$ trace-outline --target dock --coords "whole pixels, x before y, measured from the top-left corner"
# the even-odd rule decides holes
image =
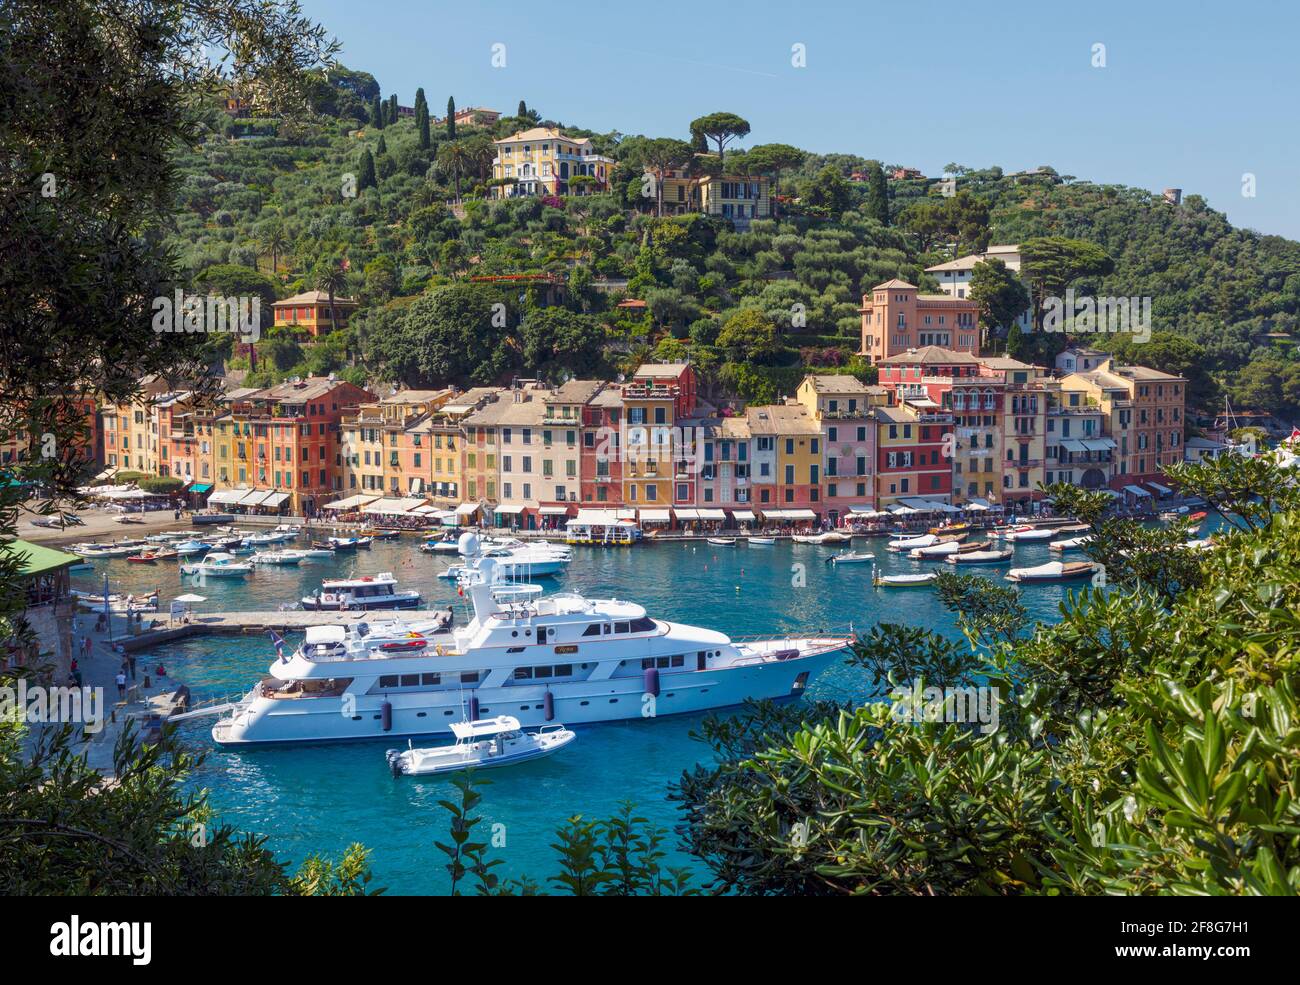
[[[425,609],[350,611],[329,611],[277,610],[195,614],[188,622],[170,623],[164,620],[157,627],[144,629],[138,633],[121,636],[114,642],[127,651],[136,651],[179,640],[201,635],[255,635],[269,632],[300,632],[311,626],[349,624],[379,619],[401,621],[427,621],[436,610]]]

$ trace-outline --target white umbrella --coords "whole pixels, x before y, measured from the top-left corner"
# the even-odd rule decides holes
[[[190,604],[195,603],[200,603],[208,600],[204,597],[195,594],[189,593],[176,597],[174,601]]]

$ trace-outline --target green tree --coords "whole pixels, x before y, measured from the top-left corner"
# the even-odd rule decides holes
[[[891,223],[888,186],[883,169],[879,161],[867,161],[866,169],[867,181],[866,213],[887,227]]]
[[[374,158],[369,148],[364,148],[361,155],[357,185],[358,192],[368,188],[377,187],[377,182]]]
[[[378,92],[372,98],[370,110],[370,119],[371,125],[378,129],[382,130],[385,125],[385,113]]]
[[[1007,268],[1002,260],[994,257],[976,264],[972,271],[969,297],[979,305],[981,321],[987,330],[1000,329],[1009,331],[1029,306],[1029,294],[1017,276]]]
[[[399,316],[389,321],[373,340],[374,350],[387,367],[392,368],[403,382],[413,386],[444,385],[452,381],[467,381],[477,385],[491,385],[517,363],[517,355],[507,342],[510,336],[507,326],[512,320],[507,299],[482,285],[457,284],[431,290],[422,295]]]
[[[327,293],[332,333],[338,330],[336,296],[346,290],[347,284],[347,276],[341,264],[336,261],[320,261],[313,272],[313,280],[316,288]]]
[[[717,149],[719,164],[724,160],[726,144],[734,139],[748,135],[751,128],[749,122],[734,114],[726,112],[716,112],[696,119],[690,125],[691,134],[704,139],[713,141]]]
[[[737,312],[724,323],[718,335],[717,345],[725,350],[732,361],[748,361],[762,364],[771,362],[779,351],[774,323],[761,311],[752,307]]]
[[[1046,313],[1045,302],[1048,297],[1063,298],[1066,290],[1081,278],[1103,276],[1114,270],[1114,261],[1099,245],[1088,241],[1058,236],[1026,238],[1020,245],[1022,258],[1021,273],[1030,283],[1038,324],[1042,325]]]
[[[456,122],[455,124],[456,108],[454,98],[449,96],[447,105],[446,122],[447,139],[453,141],[456,139]]]
[[[807,153],[791,145],[776,143],[753,146],[745,155],[749,168],[752,172],[770,174],[773,179],[773,195],[778,194],[780,187],[780,179],[783,172],[799,168],[807,158]]]

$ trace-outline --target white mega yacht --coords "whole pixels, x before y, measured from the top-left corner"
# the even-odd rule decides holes
[[[503,583],[493,558],[483,558],[462,583],[474,613],[466,625],[453,625],[451,611],[406,619],[362,618],[348,624],[311,627],[299,649],[274,662],[264,680],[238,702],[212,710],[222,713],[211,734],[222,745],[332,741],[446,734],[450,723],[507,714],[527,727],[562,721],[568,725],[696,712],[736,705],[748,699],[796,697],[854,638],[849,634],[734,641],[722,633],[649,617],[642,606],[621,600],[590,600],[569,592],[542,597],[540,585]]]

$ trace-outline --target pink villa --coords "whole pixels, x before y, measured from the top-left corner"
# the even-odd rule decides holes
[[[871,293],[863,296],[860,355],[867,356],[874,365],[895,354],[931,346],[978,356],[980,339],[977,303],[968,299],[951,297],[946,294],[919,294],[916,286],[899,279],[895,279],[876,286]]]

